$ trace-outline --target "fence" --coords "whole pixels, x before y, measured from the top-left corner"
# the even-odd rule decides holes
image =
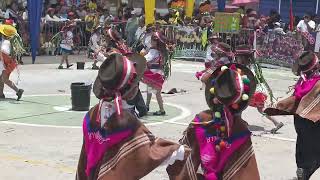
[[[181,26],[163,25],[162,29],[168,40],[175,43],[176,46],[173,57],[177,59],[206,59],[206,52],[208,43],[206,39],[203,38],[204,36],[209,37],[202,33],[206,33],[199,27],[193,26]],[[253,44],[254,36],[254,31],[250,29],[243,29],[238,33],[217,33],[216,35],[224,42],[231,45],[233,50],[237,45],[242,44]]]
[[[256,45],[257,43],[257,56],[259,61],[265,63],[282,66],[287,67],[291,67],[295,59],[300,56],[304,49],[303,45],[302,40],[299,36],[299,34],[293,33],[288,33],[284,35],[280,34],[271,31],[267,33],[261,32],[257,32]]]
[[[290,67],[294,59],[302,52],[304,47],[300,38],[295,34],[289,34],[283,35],[277,34],[271,31],[267,33],[260,31],[256,32],[256,48],[259,61],[270,64],[280,65]],[[176,46],[173,57],[177,59],[206,59],[206,45],[202,39],[203,32],[199,27],[193,26],[185,26],[161,25],[161,29],[169,41],[173,42]],[[41,24],[40,45],[40,49],[38,55],[49,54],[53,55],[57,53],[57,47],[50,43],[52,36],[59,32],[65,24],[65,22],[47,22]],[[234,34],[228,33],[218,33],[217,36],[224,42],[231,45],[232,49],[233,49],[240,44],[248,44],[252,45],[255,39],[254,30],[250,29],[243,29],[238,33]],[[77,23],[76,27],[74,29],[74,53],[78,53],[87,50],[88,45],[91,33],[86,29],[91,26],[91,24],[82,21]],[[29,49],[29,44],[28,23],[24,22],[18,24],[18,28],[27,49]],[[121,32],[124,36],[124,24],[120,23],[114,23],[122,32]]]

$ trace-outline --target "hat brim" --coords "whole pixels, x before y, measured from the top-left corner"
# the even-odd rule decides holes
[[[230,66],[235,65],[238,70],[239,68],[244,76],[245,74],[250,81],[249,88],[250,86],[250,92],[248,93],[249,99],[248,101],[245,101],[245,103],[242,103],[237,111],[240,112],[247,108],[248,104],[249,106],[249,101],[250,99],[253,95],[256,89],[256,81],[253,74],[250,69],[243,65],[234,63],[230,63],[223,66],[232,67]],[[205,94],[206,101],[208,105],[211,109],[213,109],[215,105],[213,101],[214,95],[213,96],[210,92],[211,87],[213,87],[212,82],[212,80],[216,79],[219,75],[221,71],[221,67],[218,67],[211,75],[206,83]]]
[[[4,35],[4,36],[11,37],[12,37],[17,34],[17,32],[16,27],[15,29],[12,25],[8,25],[4,24],[5,25],[0,25],[0,33]],[[11,32],[15,32],[12,34],[8,34],[4,31],[6,28],[11,29]]]
[[[136,53],[132,53],[132,54],[127,55],[128,59],[133,62],[135,67],[136,71],[137,74],[130,87],[122,96],[125,97],[133,91],[131,90],[134,90],[136,86],[140,81],[143,75],[146,68],[146,59],[141,55]],[[93,87],[93,91],[96,97],[99,99],[103,98],[104,94],[104,89],[99,78],[100,77],[97,77],[94,83]]]
[[[215,45],[213,48],[212,46],[212,51],[215,53],[220,54],[224,54],[229,57],[232,57],[233,55],[233,54],[230,50],[229,52],[223,51],[219,48],[218,49]]]

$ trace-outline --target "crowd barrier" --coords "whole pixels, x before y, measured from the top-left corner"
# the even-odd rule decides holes
[[[257,31],[256,40],[256,50],[257,58],[260,62],[286,67],[291,67],[295,59],[298,58],[305,48],[302,41],[301,36],[297,33],[288,33],[284,35],[271,31],[265,33],[261,31]]]
[[[173,42],[176,46],[174,51],[173,58],[180,59],[205,59],[206,57],[207,46],[209,42],[208,41],[209,36],[204,34],[205,32],[200,27],[190,26],[181,26],[163,25],[162,29],[166,36],[169,41]],[[241,44],[252,44],[254,39],[254,31],[250,29],[243,29],[236,33],[217,33],[216,35],[224,42],[231,45],[232,49]]]
[[[301,38],[298,34],[288,33],[285,35],[278,34],[271,31],[265,33],[261,31],[256,31],[256,36],[253,29],[243,29],[236,33],[217,33],[216,35],[224,42],[230,44],[233,50],[236,47],[241,44],[247,44],[252,45],[256,42],[256,51],[258,60],[264,63],[279,65],[289,67],[292,65],[294,59],[303,51],[304,47]],[[161,28],[168,40],[176,45],[173,55],[173,58],[178,59],[206,59],[206,54],[207,44],[204,43],[203,36],[203,32],[199,27],[193,26],[185,26],[161,25]],[[51,38],[63,28],[67,22],[41,22],[40,49],[38,55],[54,55],[58,54],[58,48],[50,42]],[[74,46],[75,44],[74,53],[76,54],[87,50],[91,33],[87,28],[88,24],[83,21],[79,21],[74,29]],[[20,22],[18,25],[18,30],[22,37],[27,50],[30,49],[28,25],[28,22]],[[121,31],[126,24],[120,23],[114,23]],[[120,33],[124,35],[124,31]]]

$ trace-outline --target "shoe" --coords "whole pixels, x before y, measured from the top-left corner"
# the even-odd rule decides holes
[[[95,70],[99,70],[99,67],[96,65],[92,65],[92,69]]]
[[[19,64],[22,65],[24,65],[24,62],[21,60],[19,60]]]
[[[21,99],[22,95],[24,92],[24,90],[23,89],[19,89],[17,93],[15,94],[19,97],[17,97],[17,101],[19,101]]]
[[[284,125],[281,121],[276,127],[271,130],[272,135],[273,134],[278,133],[276,132],[284,126]]]
[[[63,69],[63,66],[61,65],[57,67],[59,68],[57,69]]]
[[[72,64],[68,65],[67,64],[67,69],[68,69],[74,65]]]
[[[5,95],[3,94],[4,95],[0,95],[0,99],[5,99]]]
[[[307,180],[305,177],[305,170],[301,168],[298,168],[296,172],[297,176],[297,180]]]
[[[138,114],[139,118],[141,118],[147,115],[147,112],[141,112],[143,113],[139,112]]]
[[[166,112],[164,111],[157,111],[152,114],[155,116],[162,116],[166,115]]]

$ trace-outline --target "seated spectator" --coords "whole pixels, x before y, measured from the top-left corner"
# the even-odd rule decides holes
[[[98,9],[97,8],[97,5],[96,0],[90,0],[89,4],[88,5],[89,9],[94,10]]]
[[[50,7],[47,11],[46,16],[44,18],[45,22],[46,21],[58,22],[62,20],[58,17],[57,16],[55,12],[55,9],[51,8]]]
[[[277,23],[274,23],[274,30],[273,30],[276,34],[285,35],[286,34],[283,29],[282,27],[281,29],[281,24],[279,22],[275,22]]]
[[[84,20],[87,14],[87,7],[86,9],[85,5],[80,5],[78,10],[76,12],[79,18],[83,20]]]

